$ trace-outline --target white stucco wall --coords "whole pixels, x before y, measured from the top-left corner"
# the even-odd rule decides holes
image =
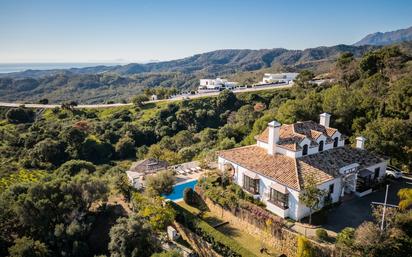
[[[277,145],[276,148],[276,153],[280,154],[293,158],[297,158],[299,154],[299,151],[297,152],[292,151]],[[270,145],[266,143],[261,141],[257,140],[257,146],[264,148],[264,149],[268,150],[269,146]]]
[[[310,209],[303,204],[299,202],[299,193],[293,189],[286,187],[289,195],[288,198],[288,204],[289,208],[285,210],[267,201],[267,198],[270,191],[270,186],[272,183],[282,185],[267,177],[249,170],[235,163],[229,161],[219,156],[218,161],[218,165],[219,169],[223,170],[224,164],[229,162],[235,169],[235,174],[233,179],[235,183],[242,187],[243,185],[243,176],[245,172],[251,172],[257,175],[260,181],[259,186],[259,198],[266,204],[266,208],[277,215],[283,218],[287,218],[288,217],[295,220],[299,220],[309,215]],[[334,184],[334,190],[331,195],[332,203],[339,202],[342,191],[342,178],[336,178],[326,182],[318,186],[319,189],[326,190],[328,191],[331,184]],[[380,163],[369,167],[367,169],[373,172],[378,166],[380,169],[380,179],[385,175],[387,164],[385,161]],[[318,208],[323,208],[323,200],[322,203]]]
[[[387,166],[387,162],[385,161],[378,164],[374,165],[373,165],[369,167],[366,168],[374,173],[375,168],[378,168],[379,166],[380,170],[379,175],[379,179],[382,179],[385,175]],[[375,174],[371,175],[374,176],[374,175]],[[374,178],[373,176],[372,178]]]
[[[267,194],[270,193],[270,187],[271,183],[278,183],[262,175],[258,174],[243,167],[227,160],[219,156],[218,161],[218,167],[223,170],[224,164],[229,163],[235,168],[235,174],[233,180],[235,183],[242,187],[243,185],[243,176],[245,172],[252,172],[256,174],[259,178],[259,199],[267,205],[267,209],[279,216],[283,218],[290,217],[290,213],[296,213],[296,211],[291,209],[298,207],[297,201],[298,197],[296,198],[297,192],[292,189],[288,188],[287,189],[289,193],[289,199],[288,203],[289,209],[284,210],[281,208],[267,201]]]
[[[334,190],[332,194],[331,193],[332,203],[338,202],[340,198],[342,182],[341,184],[341,178],[336,178],[334,179],[326,182],[318,186],[319,189],[328,191],[331,184],[334,184]],[[291,216],[292,219],[299,220],[309,215],[310,213],[310,209],[302,203],[299,203],[297,208],[296,211],[296,216],[294,217]],[[324,207],[324,202],[322,201],[319,207],[320,208]],[[299,197],[299,194],[296,196]]]
[[[269,146],[267,143],[257,140],[257,144],[258,146],[266,149],[267,150]]]
[[[272,183],[282,185],[275,181],[265,176],[256,173],[260,180],[259,187],[259,191],[260,199],[266,204],[266,208],[270,211],[283,218],[287,218],[288,217],[295,220],[298,220],[309,215],[309,209],[303,204],[299,202],[299,192],[293,189],[286,187],[288,194],[288,209],[284,210],[281,208],[267,201],[267,195],[270,191],[270,186]],[[230,163],[235,169],[235,175],[233,181],[237,184],[242,187],[243,185],[243,176],[245,172],[254,172],[234,163],[219,157],[218,160],[219,169],[223,169],[225,163]],[[339,201],[341,190],[341,179],[337,178],[327,182],[319,186],[320,189],[328,190],[330,184],[334,184],[334,191],[332,195],[332,202],[336,202]]]

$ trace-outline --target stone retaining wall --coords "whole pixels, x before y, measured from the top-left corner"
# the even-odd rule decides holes
[[[208,243],[199,236],[183,226],[177,222],[174,222],[174,226],[182,238],[189,243],[195,252],[201,257],[222,257],[222,256],[215,252],[212,248],[209,243]]]
[[[273,233],[266,232],[260,228],[253,224],[247,221],[244,217],[236,216],[236,211],[227,210],[216,204],[209,199],[203,196],[201,192],[198,192],[210,210],[224,220],[229,222],[233,226],[241,230],[245,231],[255,237],[263,241],[265,244],[273,246],[273,248],[278,249],[281,253],[285,254],[289,257],[296,257],[297,249],[297,239],[299,234],[285,227],[275,233],[276,237]],[[313,240],[308,239],[314,249],[315,249],[317,257],[335,257],[335,252],[334,247],[329,245],[319,243]]]

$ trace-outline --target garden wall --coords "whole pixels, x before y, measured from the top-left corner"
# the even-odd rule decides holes
[[[209,244],[196,234],[192,232],[191,231],[180,224],[174,221],[174,225],[179,234],[183,237],[182,238],[190,244],[195,252],[201,257],[222,257],[222,256],[215,252]]]
[[[197,186],[196,191],[202,198],[210,210],[212,212],[219,215],[223,219],[239,229],[247,232],[253,236],[262,240],[265,244],[273,246],[273,247],[289,257],[296,257],[297,251],[297,239],[299,234],[285,227],[280,227],[275,224],[271,227],[269,229],[264,220],[256,218],[255,214],[244,209],[238,208],[231,210],[224,208],[203,196],[203,192]],[[308,239],[315,252],[315,256],[320,257],[335,257],[335,251],[333,246],[325,245],[312,240]],[[258,208],[263,212],[268,212],[260,207],[256,206]],[[279,217],[275,216],[273,220],[277,220]]]

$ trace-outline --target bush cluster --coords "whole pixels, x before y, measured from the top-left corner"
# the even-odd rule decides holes
[[[319,240],[323,241],[327,241],[329,238],[327,231],[325,229],[319,228],[320,229],[316,229],[316,236]]]

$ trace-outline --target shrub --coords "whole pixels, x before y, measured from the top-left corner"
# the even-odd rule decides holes
[[[154,175],[150,176],[147,177],[146,186],[146,191],[148,195],[153,196],[158,196],[162,194],[168,194],[172,192],[173,190],[173,185],[175,181],[175,178],[172,171],[161,171]]]
[[[21,237],[23,238],[18,238],[15,240],[15,244],[9,248],[9,252],[11,257],[31,256],[36,257],[42,257],[49,256],[49,250],[47,249],[47,245],[42,242],[26,237]]]
[[[148,197],[142,194],[138,193],[134,193],[131,201],[133,208],[138,216],[141,217],[148,222],[154,231],[160,231],[164,230],[167,226],[171,224],[175,218],[175,212],[172,206],[168,203],[164,204],[163,198],[159,197]]]
[[[135,156],[135,141],[131,138],[129,136],[125,136],[125,137],[120,138],[118,142],[117,142],[115,146],[115,150],[117,157],[121,159],[128,158]]]
[[[195,194],[192,188],[185,188],[183,196],[183,198],[186,204],[190,205],[194,205],[196,201],[195,197],[194,193]]]
[[[313,250],[307,238],[303,236],[299,236],[298,238],[297,257],[313,257],[315,256],[313,252]]]
[[[17,108],[13,108],[8,110],[6,114],[6,119],[7,117],[8,122],[16,124],[23,123],[30,123],[34,121],[35,115],[34,111],[30,109],[22,108],[24,107],[21,107]]]
[[[350,227],[345,227],[341,232],[337,234],[336,239],[336,244],[339,248],[343,249],[347,249],[351,247],[353,244],[354,239],[355,229]]]
[[[71,176],[76,176],[79,172],[83,171],[87,173],[92,173],[96,171],[96,168],[93,163],[81,160],[70,160],[61,165],[57,170],[61,176],[67,174]]]
[[[329,238],[327,231],[324,229],[320,228],[315,230],[317,231],[315,232],[318,239],[322,241],[327,241]]]

